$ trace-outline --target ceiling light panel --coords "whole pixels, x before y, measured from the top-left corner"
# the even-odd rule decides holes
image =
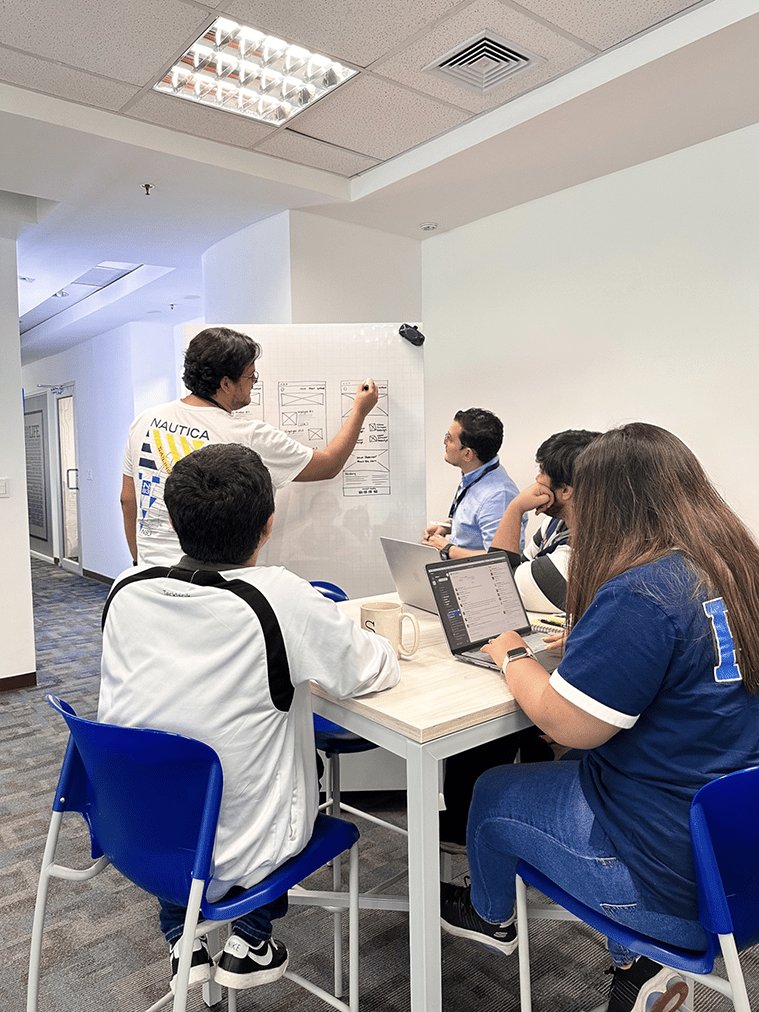
[[[355,75],[356,71],[324,56],[224,18],[218,18],[154,87],[156,91],[245,116],[275,126],[281,125]]]

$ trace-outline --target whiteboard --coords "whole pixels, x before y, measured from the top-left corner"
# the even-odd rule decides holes
[[[423,376],[423,347],[416,347],[398,335],[400,323],[367,324],[320,324],[256,325],[222,324],[249,335],[263,347],[263,355],[256,363],[259,376],[248,407],[238,412],[262,419],[306,445],[323,450],[349,413],[358,386],[371,376],[377,383],[381,397],[366,419],[357,445],[339,476],[329,481],[291,484],[277,493],[273,535],[259,555],[259,565],[282,565],[307,580],[325,580],[339,585],[351,598],[394,590],[379,539],[381,535],[418,542],[426,525],[426,493]],[[204,327],[195,325],[184,328],[186,344]]]

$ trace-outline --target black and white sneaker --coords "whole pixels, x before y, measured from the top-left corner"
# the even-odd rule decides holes
[[[467,855],[467,848],[465,843],[461,843],[451,840],[445,840],[441,839],[440,844],[440,850],[444,853],[452,855]]]
[[[450,883],[441,882],[441,925],[444,930],[454,935],[475,940],[488,947],[509,955],[517,948],[516,918],[514,913],[506,922],[498,923],[487,922],[478,915],[471,903],[469,886],[457,886]]]
[[[194,941],[188,986],[206,983],[211,980],[211,971],[214,965],[205,940],[197,937]],[[181,936],[170,945],[171,974],[170,985],[172,994],[175,990],[175,986],[179,965]]]
[[[288,961],[288,952],[283,943],[270,939],[261,941],[256,947],[236,934],[231,934],[227,941],[215,972],[215,981],[222,986],[239,990],[273,982],[284,975]]]
[[[608,1012],[676,1012],[686,1000],[689,991],[688,984],[675,972],[641,955],[627,970],[616,969],[612,970],[613,976],[609,997]]]

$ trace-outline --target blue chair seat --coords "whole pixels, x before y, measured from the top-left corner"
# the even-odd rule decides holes
[[[328,756],[361,752],[377,748],[377,745],[318,714],[314,714],[314,730],[316,747]]]

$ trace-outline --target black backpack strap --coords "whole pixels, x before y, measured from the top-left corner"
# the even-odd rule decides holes
[[[115,594],[128,585],[139,581],[158,578],[168,578],[195,585],[213,587],[231,592],[247,604],[257,617],[263,633],[265,643],[270,696],[275,707],[282,712],[289,711],[294,695],[294,687],[291,680],[285,645],[280,625],[270,603],[256,587],[243,580],[226,580],[219,572],[211,570],[192,570],[173,567],[154,567],[131,574],[112,588],[104,606],[101,625],[104,629],[108,610]]]

